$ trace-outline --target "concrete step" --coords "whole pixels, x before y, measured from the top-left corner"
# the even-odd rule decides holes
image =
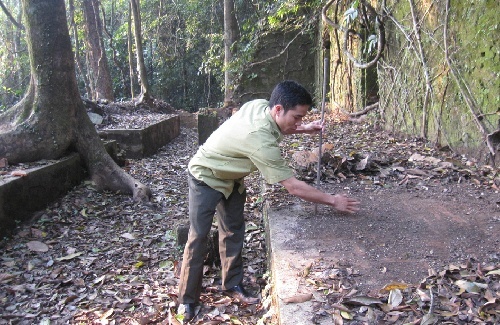
[[[75,153],[56,161],[50,161],[32,168],[24,169],[26,176],[21,177],[6,175],[0,179],[0,236],[6,236],[18,223],[28,220],[34,212],[44,209],[50,203],[63,196],[71,189],[83,181],[87,175],[78,154]],[[124,157],[119,156],[118,147],[125,152],[125,158],[137,159],[154,154],[157,150],[179,135],[180,131],[180,121],[179,116],[173,116],[142,129],[132,129],[106,130],[98,132],[104,141],[107,151],[119,165],[123,167]]]
[[[24,170],[27,176],[17,177],[5,177],[0,180],[0,236],[4,236],[20,222],[28,220],[34,212],[43,209],[51,202],[61,197],[66,194],[68,190],[79,184],[85,178],[85,172],[78,154],[74,153],[60,160],[49,163],[45,165]]]
[[[180,134],[180,117],[175,115],[141,129],[103,129],[98,132],[100,137],[104,140],[115,140],[125,152],[125,158],[138,159],[150,156],[157,152],[157,150],[165,145]]]

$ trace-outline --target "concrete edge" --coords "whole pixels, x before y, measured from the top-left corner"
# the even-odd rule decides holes
[[[156,123],[150,125],[142,129],[103,129],[98,131],[100,138],[104,140],[115,140],[120,147],[124,149],[126,158],[135,159],[139,159],[150,156],[157,152],[163,146],[170,142],[180,134],[180,118],[178,114],[164,119]]]
[[[268,266],[271,274],[272,296],[272,305],[276,312],[276,316],[279,325],[292,325],[311,324],[315,313],[313,304],[316,294],[313,288],[307,284],[301,274],[318,256],[318,251],[307,251],[301,252],[293,249],[293,244],[295,240],[295,229],[297,226],[297,217],[283,214],[271,207],[269,201],[264,201],[263,208],[263,215],[265,227],[268,259]],[[294,207],[294,209],[302,209],[299,207]],[[283,210],[290,212],[288,209]]]
[[[82,181],[86,175],[80,157],[76,152],[56,162],[41,166],[25,170],[27,176],[19,177],[11,177],[0,182],[0,236],[5,236],[20,222],[28,220],[34,212],[44,209],[50,203],[63,196],[71,189]]]

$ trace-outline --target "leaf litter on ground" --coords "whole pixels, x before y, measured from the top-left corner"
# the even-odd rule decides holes
[[[125,170],[152,188],[153,194],[152,204],[136,204],[130,197],[116,193],[95,191],[91,182],[84,182],[65,196],[34,216],[31,222],[21,225],[14,236],[1,241],[2,261],[0,268],[0,324],[65,323],[136,324],[182,323],[182,317],[176,314],[178,274],[183,251],[176,243],[176,226],[187,218],[186,167],[197,146],[196,130],[183,128],[181,135],[150,158],[128,161]],[[449,323],[494,323],[499,318],[499,266],[468,263],[433,272],[416,287],[403,284],[385,284],[389,290],[383,290],[375,297],[357,291],[350,280],[355,275],[347,265],[323,265],[317,260],[304,275],[313,290],[318,319],[312,319],[313,324],[326,314],[339,324],[360,324],[383,318],[388,323],[433,323],[437,317]],[[497,169],[434,148],[420,140],[397,138],[363,124],[347,124],[331,118],[322,156],[322,182],[342,182],[349,179],[379,186],[390,184],[424,187],[431,181],[470,182],[472,186],[498,191],[500,177]],[[239,305],[219,292],[218,265],[206,265],[201,309],[194,323],[205,324],[273,324],[276,320],[271,305],[262,210],[262,202],[266,199],[281,205],[289,202],[279,186],[270,186],[265,194],[261,192],[259,175],[254,173],[247,179],[248,197],[245,209],[247,224],[244,253],[246,286],[262,297],[262,304],[253,306]],[[310,160],[296,161],[293,156],[296,152],[318,152],[315,137],[294,136],[282,143],[283,152],[301,178],[312,183],[316,175],[314,154],[305,154]]]

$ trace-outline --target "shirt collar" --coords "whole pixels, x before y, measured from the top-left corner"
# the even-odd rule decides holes
[[[267,106],[265,112],[266,118],[268,119],[271,126],[271,130],[273,134],[277,139],[278,143],[279,142],[283,139],[283,135],[280,130],[278,126],[274,120],[271,115],[270,108],[271,107]]]

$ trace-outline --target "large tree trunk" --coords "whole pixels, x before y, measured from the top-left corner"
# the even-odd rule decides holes
[[[149,189],[124,172],[108,155],[93,125],[87,115],[77,87],[74,60],[67,26],[64,0],[23,0],[31,67],[31,81],[27,94],[18,104],[0,115],[0,157],[6,157],[9,162],[14,163],[34,161],[42,159],[56,159],[75,149],[79,152],[85,163],[93,180],[99,189],[107,189],[133,194],[136,200],[149,199],[150,193]]]
[[[234,73],[231,68],[230,64],[232,60],[234,52],[234,43],[238,40],[239,36],[238,26],[235,13],[235,9],[234,0],[224,0],[224,43],[225,55],[224,59],[225,93],[225,98],[224,100],[226,105],[230,105],[233,100],[234,86]]]
[[[88,56],[89,67],[91,86],[94,92],[90,96],[92,100],[105,99],[112,101],[114,101],[114,97],[111,77],[103,40],[103,26],[99,12],[99,6],[97,0],[83,0],[82,4],[85,20],[85,24],[86,40],[88,48],[87,54]]]
[[[140,4],[139,0],[130,0],[131,6],[132,11],[135,41],[136,48],[137,64],[137,68],[139,73],[141,92],[141,94],[139,95],[137,103],[141,103],[144,102],[150,106],[154,106],[150,92],[146,69],[143,52],[142,39],[141,25],[140,8]]]

